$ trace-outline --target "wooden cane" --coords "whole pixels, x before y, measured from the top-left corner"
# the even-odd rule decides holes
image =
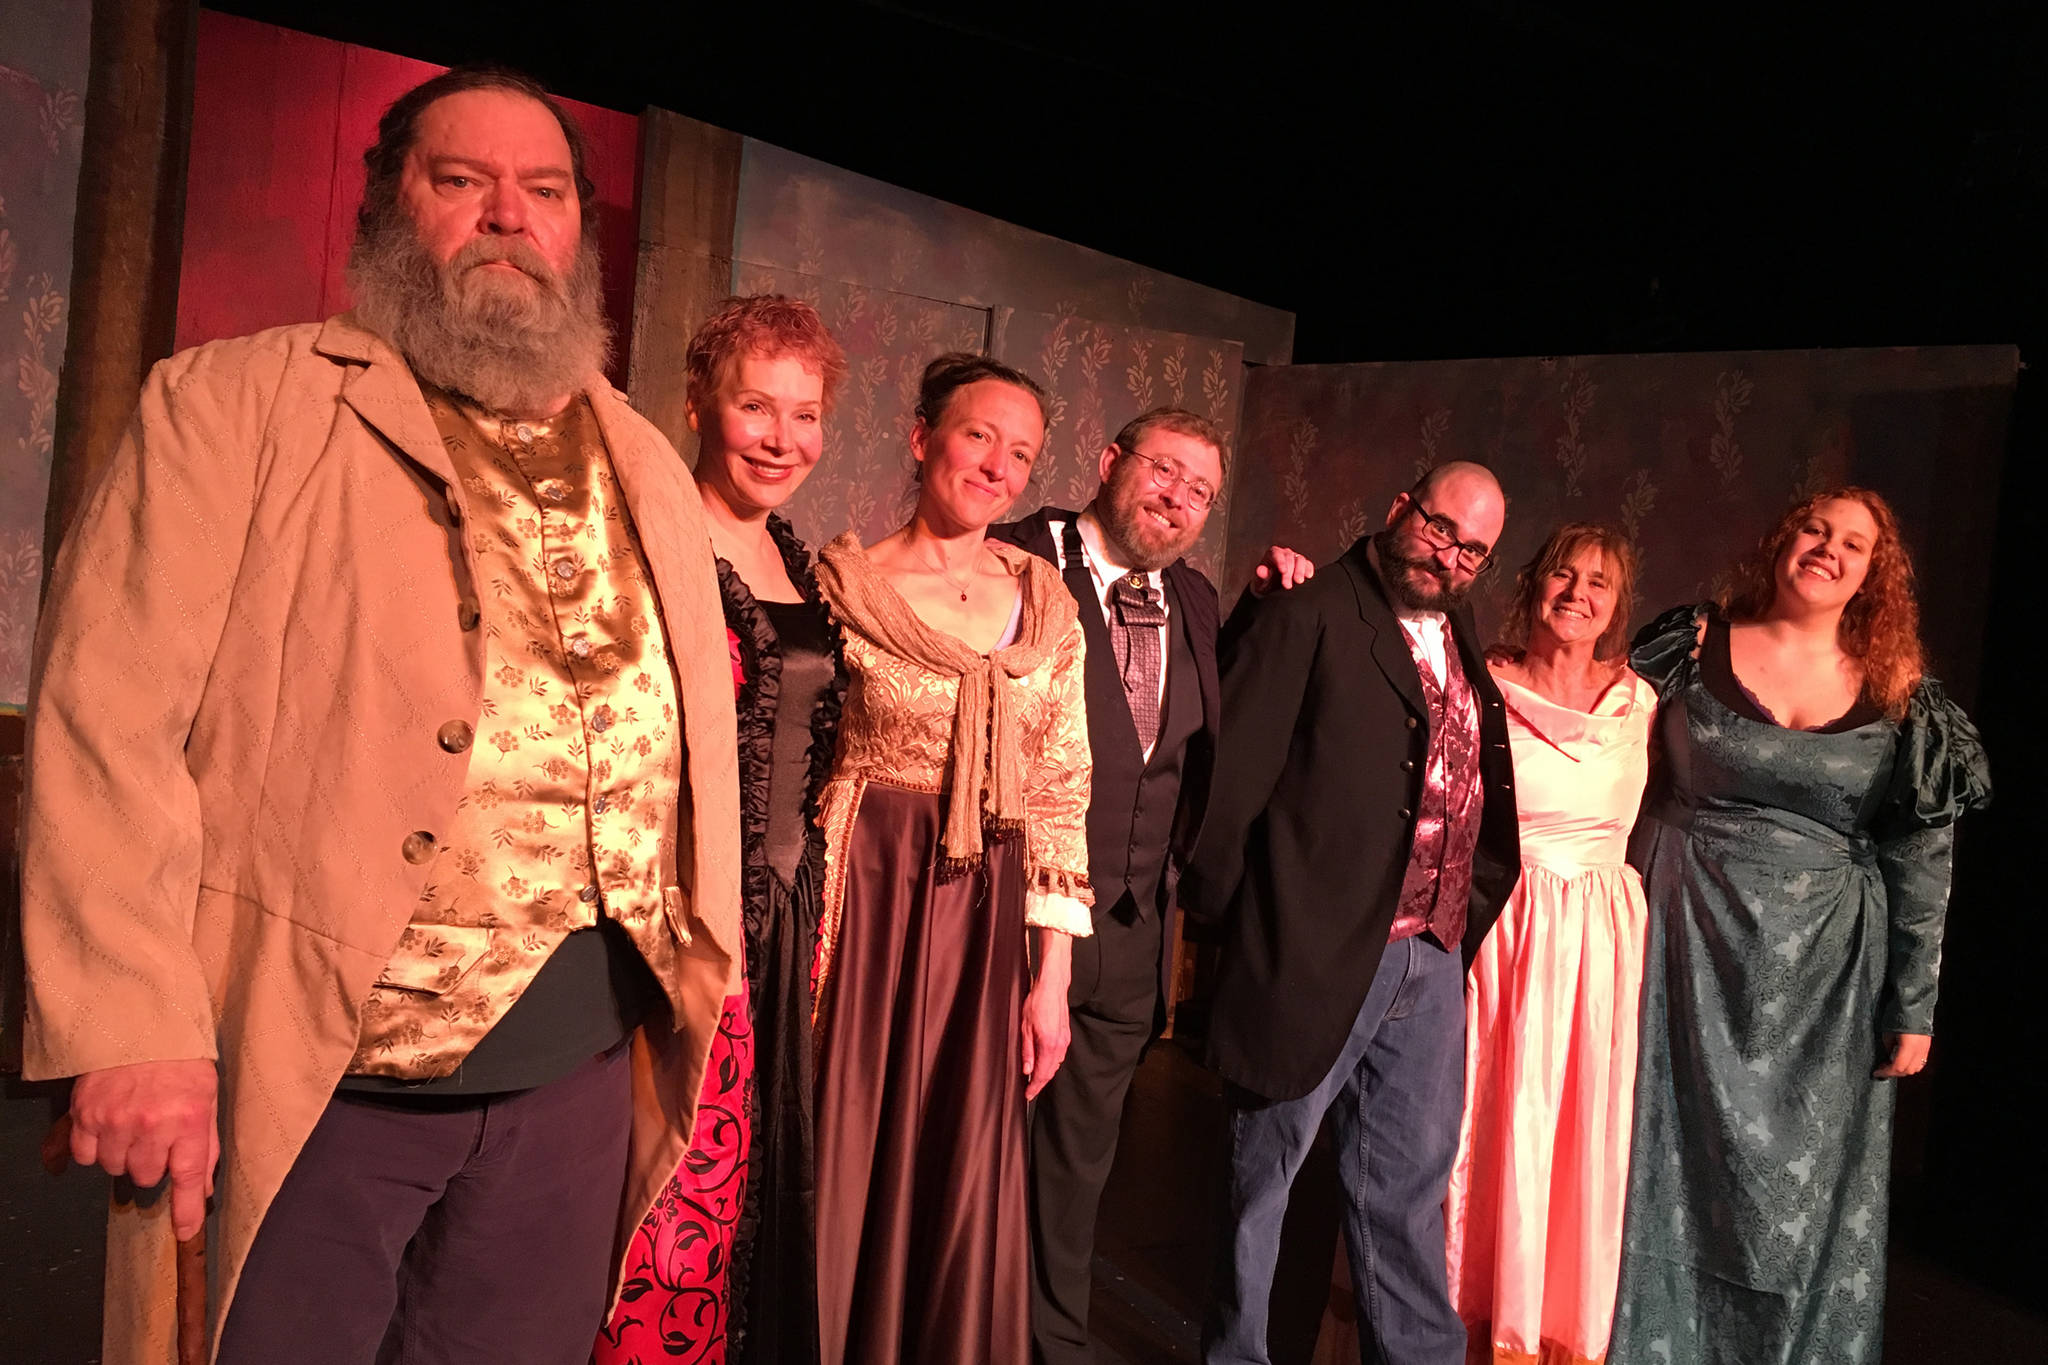
[[[208,1365],[207,1339],[207,1272],[205,1227],[203,1223],[192,1238],[179,1241],[176,1248],[176,1281],[177,1365]]]
[[[175,1320],[177,1365],[209,1365],[206,1344],[207,1311],[206,1236],[203,1223],[193,1238],[177,1241],[175,1253]],[[40,1154],[45,1170],[53,1176],[62,1175],[70,1164],[70,1137],[72,1121],[68,1112],[54,1123],[41,1142]],[[109,1201],[118,1203],[118,1194],[113,1194]]]

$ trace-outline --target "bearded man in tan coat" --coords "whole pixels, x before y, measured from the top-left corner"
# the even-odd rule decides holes
[[[567,113],[523,76],[468,69],[436,78],[396,101],[379,128],[351,261],[354,314],[195,348],[155,367],[129,434],[73,526],[52,574],[32,699],[23,910],[30,1075],[72,1078],[70,1155],[156,1190],[112,1215],[106,1309],[108,1362],[171,1359],[173,1241],[212,1227],[207,1316],[221,1362],[583,1362],[606,1313],[621,1251],[685,1151],[719,1005],[738,980],[738,834],[732,691],[712,556],[691,478],[672,447],[601,378],[606,348],[581,137]]]

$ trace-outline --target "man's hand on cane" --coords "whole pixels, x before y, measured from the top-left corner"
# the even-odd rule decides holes
[[[84,1074],[74,1081],[69,1113],[45,1143],[45,1160],[62,1157],[59,1135],[68,1125],[68,1155],[80,1165],[98,1165],[112,1176],[127,1176],[138,1188],[149,1189],[169,1175],[172,1225],[179,1241],[189,1240],[201,1230],[220,1152],[217,1117],[217,1076],[214,1062],[200,1059],[137,1063]]]

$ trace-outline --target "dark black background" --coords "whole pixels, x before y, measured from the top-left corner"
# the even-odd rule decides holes
[[[1299,361],[1706,349],[2022,341],[2038,333],[2048,299],[2047,6],[1969,1],[1902,8],[1678,4],[1588,7],[1495,0],[1363,5],[1054,3],[1004,6],[563,3],[542,9],[469,0],[226,0],[211,7],[431,61],[500,60],[525,68],[565,95],[634,113],[649,103],[1297,313]]]
[[[1298,362],[1606,352],[2011,342],[2037,353],[2048,304],[2048,4],[1963,2],[1906,7],[1643,3],[1605,8],[1490,0],[1361,5],[1056,3],[1006,6],[562,3],[543,9],[468,0],[215,0],[214,8],[438,63],[499,60],[524,68],[564,95],[629,112],[654,104],[869,175],[1296,312]],[[2037,1304],[2048,1269],[2048,1170],[2035,1135],[2047,1106],[2040,833],[2048,816],[2037,648],[2046,397],[2032,371],[2023,377],[2002,499],[1993,616],[1977,713],[1993,751],[1999,803],[1965,831],[1932,1079],[1908,1096],[1897,1223],[1946,1263]]]

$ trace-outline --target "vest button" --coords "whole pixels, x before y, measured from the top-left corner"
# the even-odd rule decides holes
[[[454,754],[464,752],[470,747],[473,739],[473,729],[468,723],[460,721],[450,721],[439,728],[437,732],[437,742],[447,753]]]
[[[601,706],[592,715],[590,721],[590,728],[599,733],[603,733],[610,728],[613,720],[613,713],[609,707]]]
[[[592,805],[593,812],[600,815],[604,814],[608,809],[608,798],[604,795],[599,795],[593,800]]]
[[[429,831],[415,831],[405,837],[402,843],[402,854],[407,862],[418,865],[428,862],[435,855],[435,836]]]
[[[599,887],[595,884],[588,884],[579,891],[579,899],[586,904],[597,902],[600,894]]]
[[[464,632],[475,630],[480,623],[481,614],[478,602],[472,599],[463,599],[458,608],[458,623]]]

